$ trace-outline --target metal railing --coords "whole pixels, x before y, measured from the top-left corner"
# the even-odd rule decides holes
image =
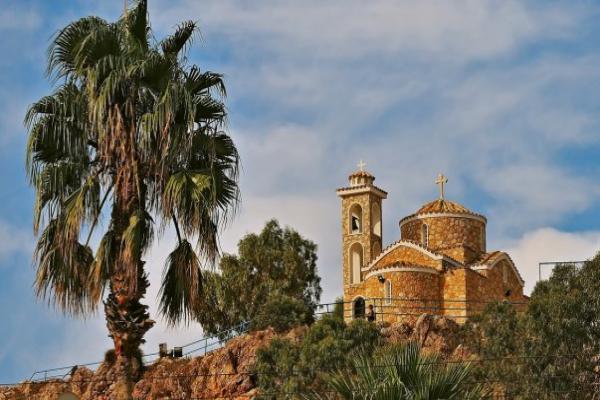
[[[363,301],[362,311],[357,312],[355,307],[356,301],[345,301],[333,303],[319,304],[315,312],[316,316],[332,313],[336,306],[341,306],[344,320],[364,318],[367,306],[373,305],[375,316],[377,321],[389,320],[386,316],[404,317],[417,317],[425,313],[430,314],[436,314],[451,318],[458,320],[465,320],[483,311],[487,305],[500,302],[499,300],[492,301],[488,300],[446,299],[436,299],[416,298],[394,297],[383,298],[379,297],[360,297]],[[528,303],[523,301],[511,301],[507,299],[501,302],[510,304],[516,307],[518,313],[521,309]]]
[[[377,320],[384,320],[384,316],[389,315],[400,317],[420,316],[425,313],[438,314],[457,319],[470,317],[473,311],[482,311],[486,305],[497,301],[479,301],[460,299],[429,299],[394,297],[390,298],[375,298],[363,297],[365,308],[369,304],[373,304]],[[202,356],[221,348],[230,340],[248,332],[250,326],[250,322],[245,322],[231,328],[180,346],[182,350],[183,357]],[[89,363],[72,365],[35,371],[28,380],[32,382],[46,381],[53,379],[64,379],[70,375],[79,367],[85,367],[93,369],[104,362],[98,361]],[[324,303],[315,305],[315,316],[320,317],[324,315],[334,313],[336,308],[341,305],[345,319],[364,318],[364,316],[356,316],[354,307],[355,301]],[[159,352],[142,355],[144,365],[149,365],[161,356]],[[516,306],[528,304],[525,302],[508,302]],[[468,304],[480,304],[478,307],[467,307]],[[445,304],[458,304],[458,306],[445,306]],[[453,311],[452,315],[446,314],[445,311]]]
[[[187,348],[192,348],[182,353],[185,358],[194,355],[203,356],[210,352],[221,348],[230,340],[247,332],[249,324],[245,322],[236,326],[220,332],[214,335],[204,337],[198,340],[179,346],[184,350]],[[70,375],[79,367],[85,367],[93,370],[97,366],[101,365],[104,361],[97,361],[89,363],[72,365],[35,371],[28,380],[31,382],[42,382],[54,379],[65,379]],[[144,365],[148,365],[161,357],[159,352],[150,353],[142,355]]]

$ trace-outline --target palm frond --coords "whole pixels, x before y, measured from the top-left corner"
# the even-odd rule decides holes
[[[191,21],[187,21],[180,24],[172,35],[164,39],[160,44],[164,54],[167,55],[175,55],[179,54],[181,50],[190,45],[197,28],[196,22]]]
[[[86,17],[71,23],[57,33],[51,43],[48,50],[48,59],[47,74],[57,80],[68,75],[75,73],[77,64],[76,57],[80,50],[82,42],[88,35],[96,30],[105,28],[108,24],[105,20],[97,17]]]
[[[196,96],[205,95],[211,95],[211,90],[215,89],[220,96],[225,97],[227,94],[223,79],[223,75],[209,71],[202,73],[197,66],[192,66],[186,74],[186,86],[192,95]]]
[[[92,297],[95,299],[101,299],[105,288],[114,268],[116,261],[116,248],[114,231],[111,229],[105,233],[98,246],[94,260],[89,271],[88,282]]]
[[[137,260],[140,260],[145,251],[151,246],[153,237],[153,219],[147,211],[143,210],[138,210],[130,216],[128,227],[127,227],[122,236],[122,245],[124,261],[128,264],[137,265]]]
[[[101,25],[90,31],[80,41],[73,59],[75,71],[83,77],[86,73],[88,68],[93,68],[102,59],[109,56],[119,56],[122,50],[121,45],[121,39],[122,35],[117,24],[106,24]]]
[[[192,245],[186,240],[182,240],[173,252],[169,255],[165,264],[165,269],[163,274],[162,283],[159,295],[160,299],[160,311],[170,325],[174,325],[181,321],[186,322],[193,318],[195,310],[201,297],[203,280],[202,275],[200,261],[193,249]]]
[[[38,297],[46,299],[65,312],[73,314],[85,314],[94,310],[98,303],[98,298],[93,295],[88,280],[88,272],[93,259],[92,250],[88,247],[72,240],[65,241],[61,236],[62,225],[58,219],[50,222],[41,235],[34,252],[34,260],[38,267],[34,287]]]
[[[36,174],[35,179],[35,186],[36,190],[34,208],[34,231],[37,235],[44,209],[48,211],[49,220],[57,216],[65,200],[81,187],[81,182],[86,171],[81,164],[68,162],[57,162],[46,165],[43,170]]]
[[[135,41],[135,46],[144,51],[148,48],[148,36],[149,30],[148,19],[147,0],[139,0],[134,8],[126,14],[126,20],[127,30],[129,34]]]
[[[100,203],[100,185],[98,181],[93,175],[87,177],[84,183],[66,198],[61,208],[61,212],[64,223],[63,227],[69,237],[77,237],[83,224],[87,222],[91,223],[97,214]]]
[[[405,345],[392,346],[384,350],[379,356],[372,359],[365,356],[358,356],[354,362],[354,374],[340,371],[329,379],[329,384],[335,394],[327,397],[331,399],[364,400],[391,400],[404,399],[408,400],[427,399],[468,399],[472,400],[484,398],[479,387],[474,388],[466,382],[470,372],[469,364],[455,364],[451,366],[442,366],[437,356],[422,355],[420,345],[411,342]],[[324,399],[317,393],[312,393],[304,398],[311,399]]]
[[[47,164],[62,161],[85,164],[89,162],[90,155],[89,150],[89,142],[93,137],[86,120],[86,103],[84,94],[71,82],[60,87],[50,96],[45,97],[30,106],[25,117],[25,124],[30,133],[26,154],[26,165],[28,174],[32,182],[35,182],[37,173]]]

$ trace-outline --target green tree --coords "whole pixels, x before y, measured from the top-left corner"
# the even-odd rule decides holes
[[[497,304],[488,306],[481,316],[470,323],[474,336],[470,343],[479,343],[479,355],[486,361],[480,364],[476,373],[481,379],[500,383],[506,394],[515,399],[546,398],[577,399],[591,399],[598,395],[597,389],[600,345],[600,254],[579,268],[574,265],[557,265],[549,279],[538,283],[532,293],[528,307],[524,312],[518,313],[510,304]]]
[[[327,380],[333,393],[325,391],[315,391],[305,398],[318,400],[329,399],[370,400],[442,400],[454,399],[458,400],[479,399],[483,398],[480,388],[468,382],[471,367],[467,364],[457,363],[446,364],[441,362],[439,356],[422,354],[419,346],[415,343],[410,343],[385,348],[372,358],[363,355],[356,357],[353,363],[354,374],[342,369]]]
[[[527,310],[522,321],[526,333],[525,352],[531,357],[526,364],[529,386],[523,392],[524,396],[537,396],[541,393],[559,393],[562,399],[591,399],[598,395],[597,380],[597,369],[600,365],[598,357],[600,353],[600,285],[600,254],[588,261],[580,269],[574,265],[558,265],[549,280],[540,282],[535,287]]]
[[[48,73],[56,84],[54,92],[31,105],[24,120],[29,131],[27,154],[28,175],[36,193],[34,229],[39,235],[35,251],[36,277],[35,292],[68,313],[86,314],[95,310],[107,289],[104,306],[109,334],[114,343],[117,367],[126,384],[137,377],[141,366],[136,365],[135,356],[146,332],[154,325],[142,301],[148,285],[143,256],[155,237],[169,222],[174,224],[180,241],[166,261],[161,291],[161,311],[171,324],[192,319],[203,288],[200,260],[212,261],[217,254],[218,232],[238,200],[238,154],[233,142],[223,129],[226,113],[222,100],[225,90],[221,75],[188,64],[186,53],[197,30],[195,22],[183,22],[172,35],[156,43],[149,25],[146,0],[140,0],[115,23],[96,17],[85,17],[69,24],[55,35],[49,48]],[[103,226],[101,242],[95,251],[89,245],[91,234]]]
[[[224,255],[221,260],[219,272],[208,273],[215,289],[207,293],[208,297],[203,297],[202,308],[205,312],[200,312],[198,318],[207,333],[216,333],[237,326],[242,323],[257,320],[253,327],[257,328],[265,328],[265,323],[269,320],[284,329],[291,327],[294,322],[286,314],[292,310],[297,324],[312,322],[312,315],[321,295],[320,279],[316,265],[316,245],[311,241],[304,238],[296,231],[288,227],[282,229],[276,220],[270,220],[259,234],[248,234],[238,242],[238,255]],[[274,320],[279,316],[286,320],[278,321]]]
[[[356,320],[348,324],[333,315],[325,315],[310,327],[300,341],[293,341],[286,339],[277,339],[258,351],[257,360],[254,366],[262,399],[267,399],[271,400],[284,398],[297,399],[312,389],[327,389],[325,382],[327,374],[343,368],[350,368],[352,358],[359,353],[369,355],[378,347],[380,340],[380,334],[378,328],[373,324],[363,320]]]
[[[299,325],[311,325],[314,321],[314,309],[299,299],[285,295],[275,294],[269,296],[264,305],[262,305],[257,313],[251,320],[250,325],[250,330],[262,330],[271,327],[277,332],[281,333]]]
[[[528,383],[523,380],[523,376],[528,371],[522,360],[514,357],[527,351],[526,347],[527,335],[521,318],[514,306],[506,302],[488,304],[481,314],[473,317],[465,324],[462,331],[466,333],[462,338],[462,342],[478,354],[482,361],[474,365],[472,375],[476,381],[491,382],[488,388],[497,390],[495,392],[509,394],[510,398],[517,393],[521,392]]]

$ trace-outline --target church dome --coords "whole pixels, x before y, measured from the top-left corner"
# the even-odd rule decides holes
[[[415,242],[428,249],[445,255],[465,263],[470,262],[486,250],[486,236],[485,232],[487,220],[483,215],[476,213],[458,203],[441,198],[425,204],[414,213],[402,219],[400,223],[401,239]]]
[[[462,214],[468,214],[478,216],[485,218],[483,216],[472,211],[468,209],[462,205],[458,203],[444,199],[438,199],[427,203],[424,205],[415,213],[405,218],[409,218],[416,215],[431,214],[441,213]]]

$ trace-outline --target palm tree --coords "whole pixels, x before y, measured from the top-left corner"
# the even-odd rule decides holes
[[[357,357],[354,363],[355,374],[341,372],[331,377],[328,382],[332,390],[328,393],[313,393],[305,398],[316,400],[330,399],[361,400],[447,400],[455,399],[466,400],[483,398],[480,387],[471,385],[467,381],[470,371],[470,366],[462,363],[444,364],[437,355],[422,355],[420,346],[415,343],[409,343],[405,345],[393,346],[385,349],[373,359],[361,356]]]
[[[218,254],[218,235],[221,227],[235,209],[239,196],[237,178],[239,157],[234,143],[224,131],[226,112],[223,102],[225,91],[222,76],[187,63],[186,52],[197,30],[195,22],[183,22],[172,35],[159,42],[153,41],[147,13],[147,0],[140,0],[115,23],[95,17],[85,17],[69,24],[55,35],[48,50],[48,73],[57,86],[53,93],[32,104],[24,118],[28,131],[27,168],[30,181],[35,190],[34,230],[38,238],[33,260],[37,268],[35,287],[37,295],[53,303],[64,312],[78,315],[91,313],[103,301],[109,335],[114,343],[116,366],[127,379],[136,379],[140,371],[135,358],[145,334],[154,324],[141,301],[149,285],[142,256],[168,224],[174,224],[179,242],[166,261],[160,296],[160,310],[169,323],[187,322],[194,317],[202,290],[201,262],[212,263]],[[102,238],[94,251],[90,245],[90,239],[101,232]]]

